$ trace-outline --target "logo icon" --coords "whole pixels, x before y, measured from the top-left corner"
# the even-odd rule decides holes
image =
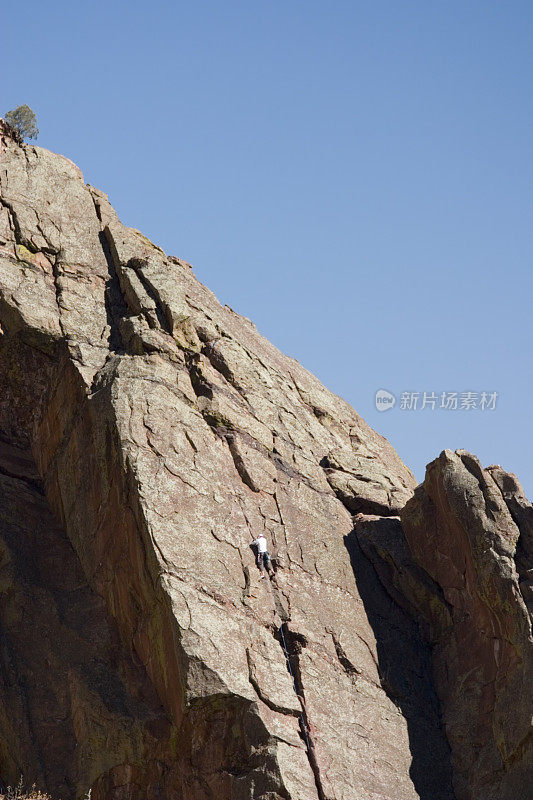
[[[396,398],[394,394],[384,389],[381,389],[376,392],[375,397],[375,406],[377,410],[381,412],[389,410],[393,408],[396,402]]]

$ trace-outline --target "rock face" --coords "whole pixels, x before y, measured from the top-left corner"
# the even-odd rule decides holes
[[[427,467],[426,479],[401,511],[401,522],[368,517],[358,520],[359,539],[392,596],[421,621],[425,637],[431,645],[436,690],[441,703],[445,733],[451,747],[456,797],[460,800],[527,800],[533,795],[533,642],[531,631],[533,572],[533,508],[527,501],[516,477],[495,466],[483,471],[477,459],[465,451],[446,451]]]
[[[14,142],[3,130],[0,177],[0,358],[3,390],[0,403],[1,476],[2,698],[0,717],[0,768],[3,781],[16,781],[20,773],[62,798],[82,797],[90,787],[93,800],[117,798],[263,798],[413,800],[438,785],[433,798],[450,798],[446,745],[436,714],[428,720],[422,709],[437,708],[429,671],[428,651],[408,616],[398,617],[367,562],[353,572],[361,557],[352,534],[352,511],[396,514],[414,489],[413,477],[392,449],[348,405],[325,390],[314,377],[267,342],[249,321],[224,307],[194,277],[189,265],[165,254],[136,231],[121,225],[103,193],[85,185],[80,171],[66,158]],[[385,686],[378,649],[393,647],[382,643],[388,618],[402,634],[403,663]],[[264,532],[278,566],[275,580],[261,580],[250,542]],[[433,753],[410,749],[427,735],[435,741]]]
[[[92,796],[93,800],[444,800],[528,797],[531,631],[526,605],[531,600],[532,510],[512,477],[496,469],[473,472],[472,457],[446,455],[459,471],[434,469],[413,497],[415,481],[389,444],[295,361],[282,355],[244,318],[220,304],[179,258],[167,256],[138,232],[121,224],[104,194],[85,184],[79,169],[66,158],[16,142],[0,124],[0,668],[0,779],[15,784],[20,774],[63,800]],[[264,533],[277,569],[273,579],[262,579],[250,543]]]

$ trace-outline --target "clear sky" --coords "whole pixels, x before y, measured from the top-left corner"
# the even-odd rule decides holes
[[[486,464],[497,463],[518,474],[531,498],[533,494],[531,312],[533,273],[533,3],[519,0],[223,0],[116,1],[5,3],[1,23],[0,113],[25,102],[35,110],[41,132],[38,144],[68,156],[82,168],[86,180],[107,192],[124,223],[140,229],[168,252],[192,262],[198,277],[225,303],[254,320],[260,331],[351,403],[396,449],[421,480],[425,465],[444,448],[468,448]],[[459,392],[498,392],[496,409],[420,409],[425,392]],[[381,387],[397,395],[397,406],[381,414],[376,410],[374,396]],[[418,409],[400,409],[401,392],[420,392]]]

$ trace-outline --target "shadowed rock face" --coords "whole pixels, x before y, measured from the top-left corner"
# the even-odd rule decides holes
[[[362,548],[371,559],[390,595],[420,621],[426,638],[431,645],[435,686],[441,705],[445,732],[451,747],[455,791],[458,800],[529,800],[533,791],[533,641],[531,633],[533,570],[532,526],[533,512],[515,476],[493,466],[484,471],[475,457],[464,451],[446,451],[427,467],[426,479],[401,511],[401,520],[361,517],[356,526]]]
[[[7,784],[22,774],[65,800],[83,797],[90,787],[93,799],[283,800],[448,800],[451,796],[448,755],[430,674],[429,651],[412,619],[389,599],[354,537],[352,513],[396,514],[413,492],[415,480],[386,441],[295,361],[282,355],[244,318],[224,306],[196,280],[188,264],[169,256],[119,221],[104,194],[84,184],[81,173],[67,158],[14,142],[2,128],[0,175],[0,479],[0,578],[4,599],[1,606],[0,776]],[[275,580],[261,580],[249,543],[264,532],[278,568]]]

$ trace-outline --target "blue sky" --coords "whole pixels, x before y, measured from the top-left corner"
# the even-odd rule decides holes
[[[138,228],[167,251],[193,263],[197,276],[225,303],[254,320],[261,332],[350,402],[396,449],[421,480],[425,465],[444,448],[469,448],[486,465],[496,462],[519,475],[529,495],[533,496],[531,313],[533,270],[533,91],[533,6],[530,2],[479,0],[396,0],[338,1],[254,0],[80,3],[31,1],[3,8],[1,35],[3,71],[0,87],[0,113],[26,102],[36,111],[41,132],[38,144],[69,156],[82,168],[86,180],[107,192],[125,224]],[[495,410],[402,410],[398,403],[402,392],[499,392]],[[398,396],[397,406],[383,414],[375,409],[374,394],[382,387]]]

